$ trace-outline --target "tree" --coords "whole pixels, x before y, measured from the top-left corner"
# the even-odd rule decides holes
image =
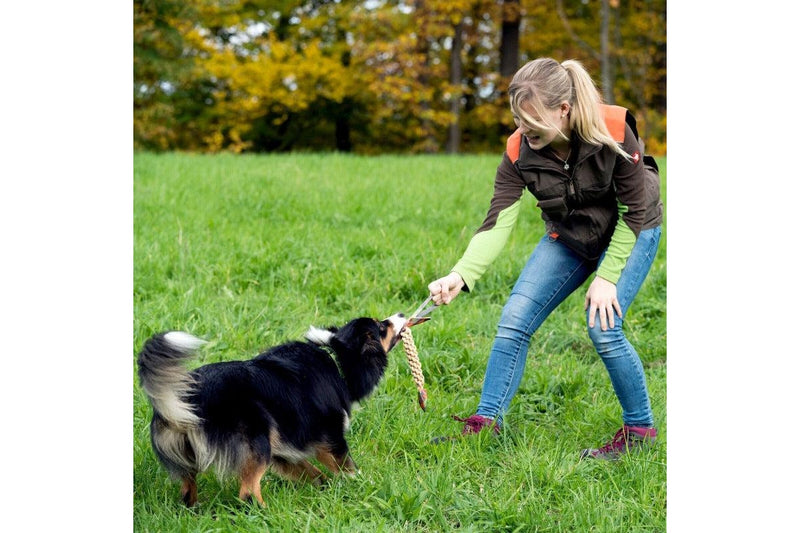
[[[506,93],[509,80],[519,66],[534,57],[577,58],[600,76],[599,83],[607,101],[630,107],[640,121],[640,133],[648,135],[648,147],[655,153],[664,149],[666,71],[665,0],[644,0],[585,2],[543,2],[536,0],[310,0],[134,0],[134,142],[137,149],[165,150],[172,149],[215,151],[336,150],[369,153],[387,152],[496,151],[512,128]]]
[[[666,76],[666,3],[662,0],[630,0],[624,3],[617,0],[602,0],[599,4],[565,3],[561,0],[557,0],[555,13],[565,39],[557,37],[548,13],[544,10],[537,11],[537,21],[547,39],[542,43],[526,42],[523,47],[534,52],[544,50],[544,55],[552,55],[552,50],[564,50],[563,58],[577,57],[593,72],[600,72],[600,88],[605,101],[628,107],[637,117],[640,136],[649,138],[648,149],[653,153],[665,152]],[[528,5],[535,9],[536,3],[529,0]]]
[[[184,39],[180,28],[183,21],[194,17],[191,4],[175,0],[135,0],[133,5],[134,41],[133,73],[134,77],[133,97],[134,105],[134,139],[136,148],[165,149],[172,147],[177,139],[178,131],[168,125],[175,123],[185,102],[175,94],[177,88],[191,83],[193,67],[192,61],[183,55]]]

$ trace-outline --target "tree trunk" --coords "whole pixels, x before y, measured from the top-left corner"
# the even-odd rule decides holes
[[[350,119],[353,107],[353,103],[351,97],[345,97],[339,106],[335,119],[335,132],[336,150],[344,152],[348,152],[352,151],[351,133]],[[351,64],[351,52],[348,50],[341,54],[340,61],[345,68],[349,68]],[[342,42],[346,39],[344,32],[340,32],[339,38]]]
[[[336,150],[343,152],[352,152],[352,147],[351,136],[350,117],[352,109],[352,104],[350,98],[345,98],[340,107],[339,111],[335,119],[335,130]]]
[[[461,56],[463,45],[463,22],[459,22],[455,27],[454,35],[452,43],[450,59],[450,82],[453,92],[451,96],[450,109],[452,116],[451,122],[448,131],[448,137],[446,149],[447,153],[458,153],[460,147],[461,133],[459,120],[460,116],[462,92],[462,76],[463,66]]]
[[[613,78],[614,79],[609,51],[609,21],[610,15],[609,0],[602,0],[601,5],[600,57],[601,69],[601,79],[603,99],[607,104],[614,104]]]
[[[519,45],[520,23],[521,19],[520,14],[520,0],[504,0],[502,7],[502,21],[500,51],[500,73],[501,77],[510,79],[519,67]]]
[[[429,45],[427,33],[427,26],[429,23],[429,14],[424,0],[415,0],[414,5],[415,17],[418,24],[416,33],[417,33],[416,53],[420,59],[420,63],[416,69],[416,76],[420,85],[424,87],[429,84],[430,61],[429,54]],[[420,120],[420,126],[423,132],[420,140],[419,149],[425,153],[435,153],[439,149],[432,121],[426,116],[431,107],[431,102],[427,100],[420,100],[419,105],[423,116]]]

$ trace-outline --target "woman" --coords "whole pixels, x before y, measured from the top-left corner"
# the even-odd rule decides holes
[[[496,179],[488,215],[449,274],[428,284],[434,303],[447,305],[463,290],[471,290],[505,244],[518,216],[522,195],[526,188],[537,198],[547,230],[524,267],[503,310],[489,358],[480,401],[475,414],[461,421],[465,423],[462,434],[467,435],[489,428],[499,433],[504,415],[522,379],[531,336],[556,307],[594,273],[585,298],[588,333],[606,367],[622,409],[623,426],[609,443],[599,448],[582,450],[581,458],[615,459],[630,449],[655,441],[657,435],[641,361],[622,331],[622,320],[654,261],[661,233],[662,210],[656,161],[644,156],[632,116],[623,108],[604,105],[591,77],[579,62],[540,58],[526,64],[515,75],[509,88],[511,110],[518,129],[509,139]]]

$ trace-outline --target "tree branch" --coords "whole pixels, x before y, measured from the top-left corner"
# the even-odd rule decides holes
[[[563,6],[563,0],[556,0],[556,11],[565,29],[572,40],[591,54],[593,58],[599,61],[601,60],[601,55],[590,45],[579,37],[572,28]]]

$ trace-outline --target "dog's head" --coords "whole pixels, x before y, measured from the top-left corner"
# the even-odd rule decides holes
[[[323,329],[311,327],[306,334],[306,338],[313,343],[330,346],[334,351],[353,400],[357,401],[371,393],[382,377],[388,363],[387,354],[396,344],[407,321],[403,314],[399,313],[383,320],[366,317],[355,318],[340,328],[334,327]]]

